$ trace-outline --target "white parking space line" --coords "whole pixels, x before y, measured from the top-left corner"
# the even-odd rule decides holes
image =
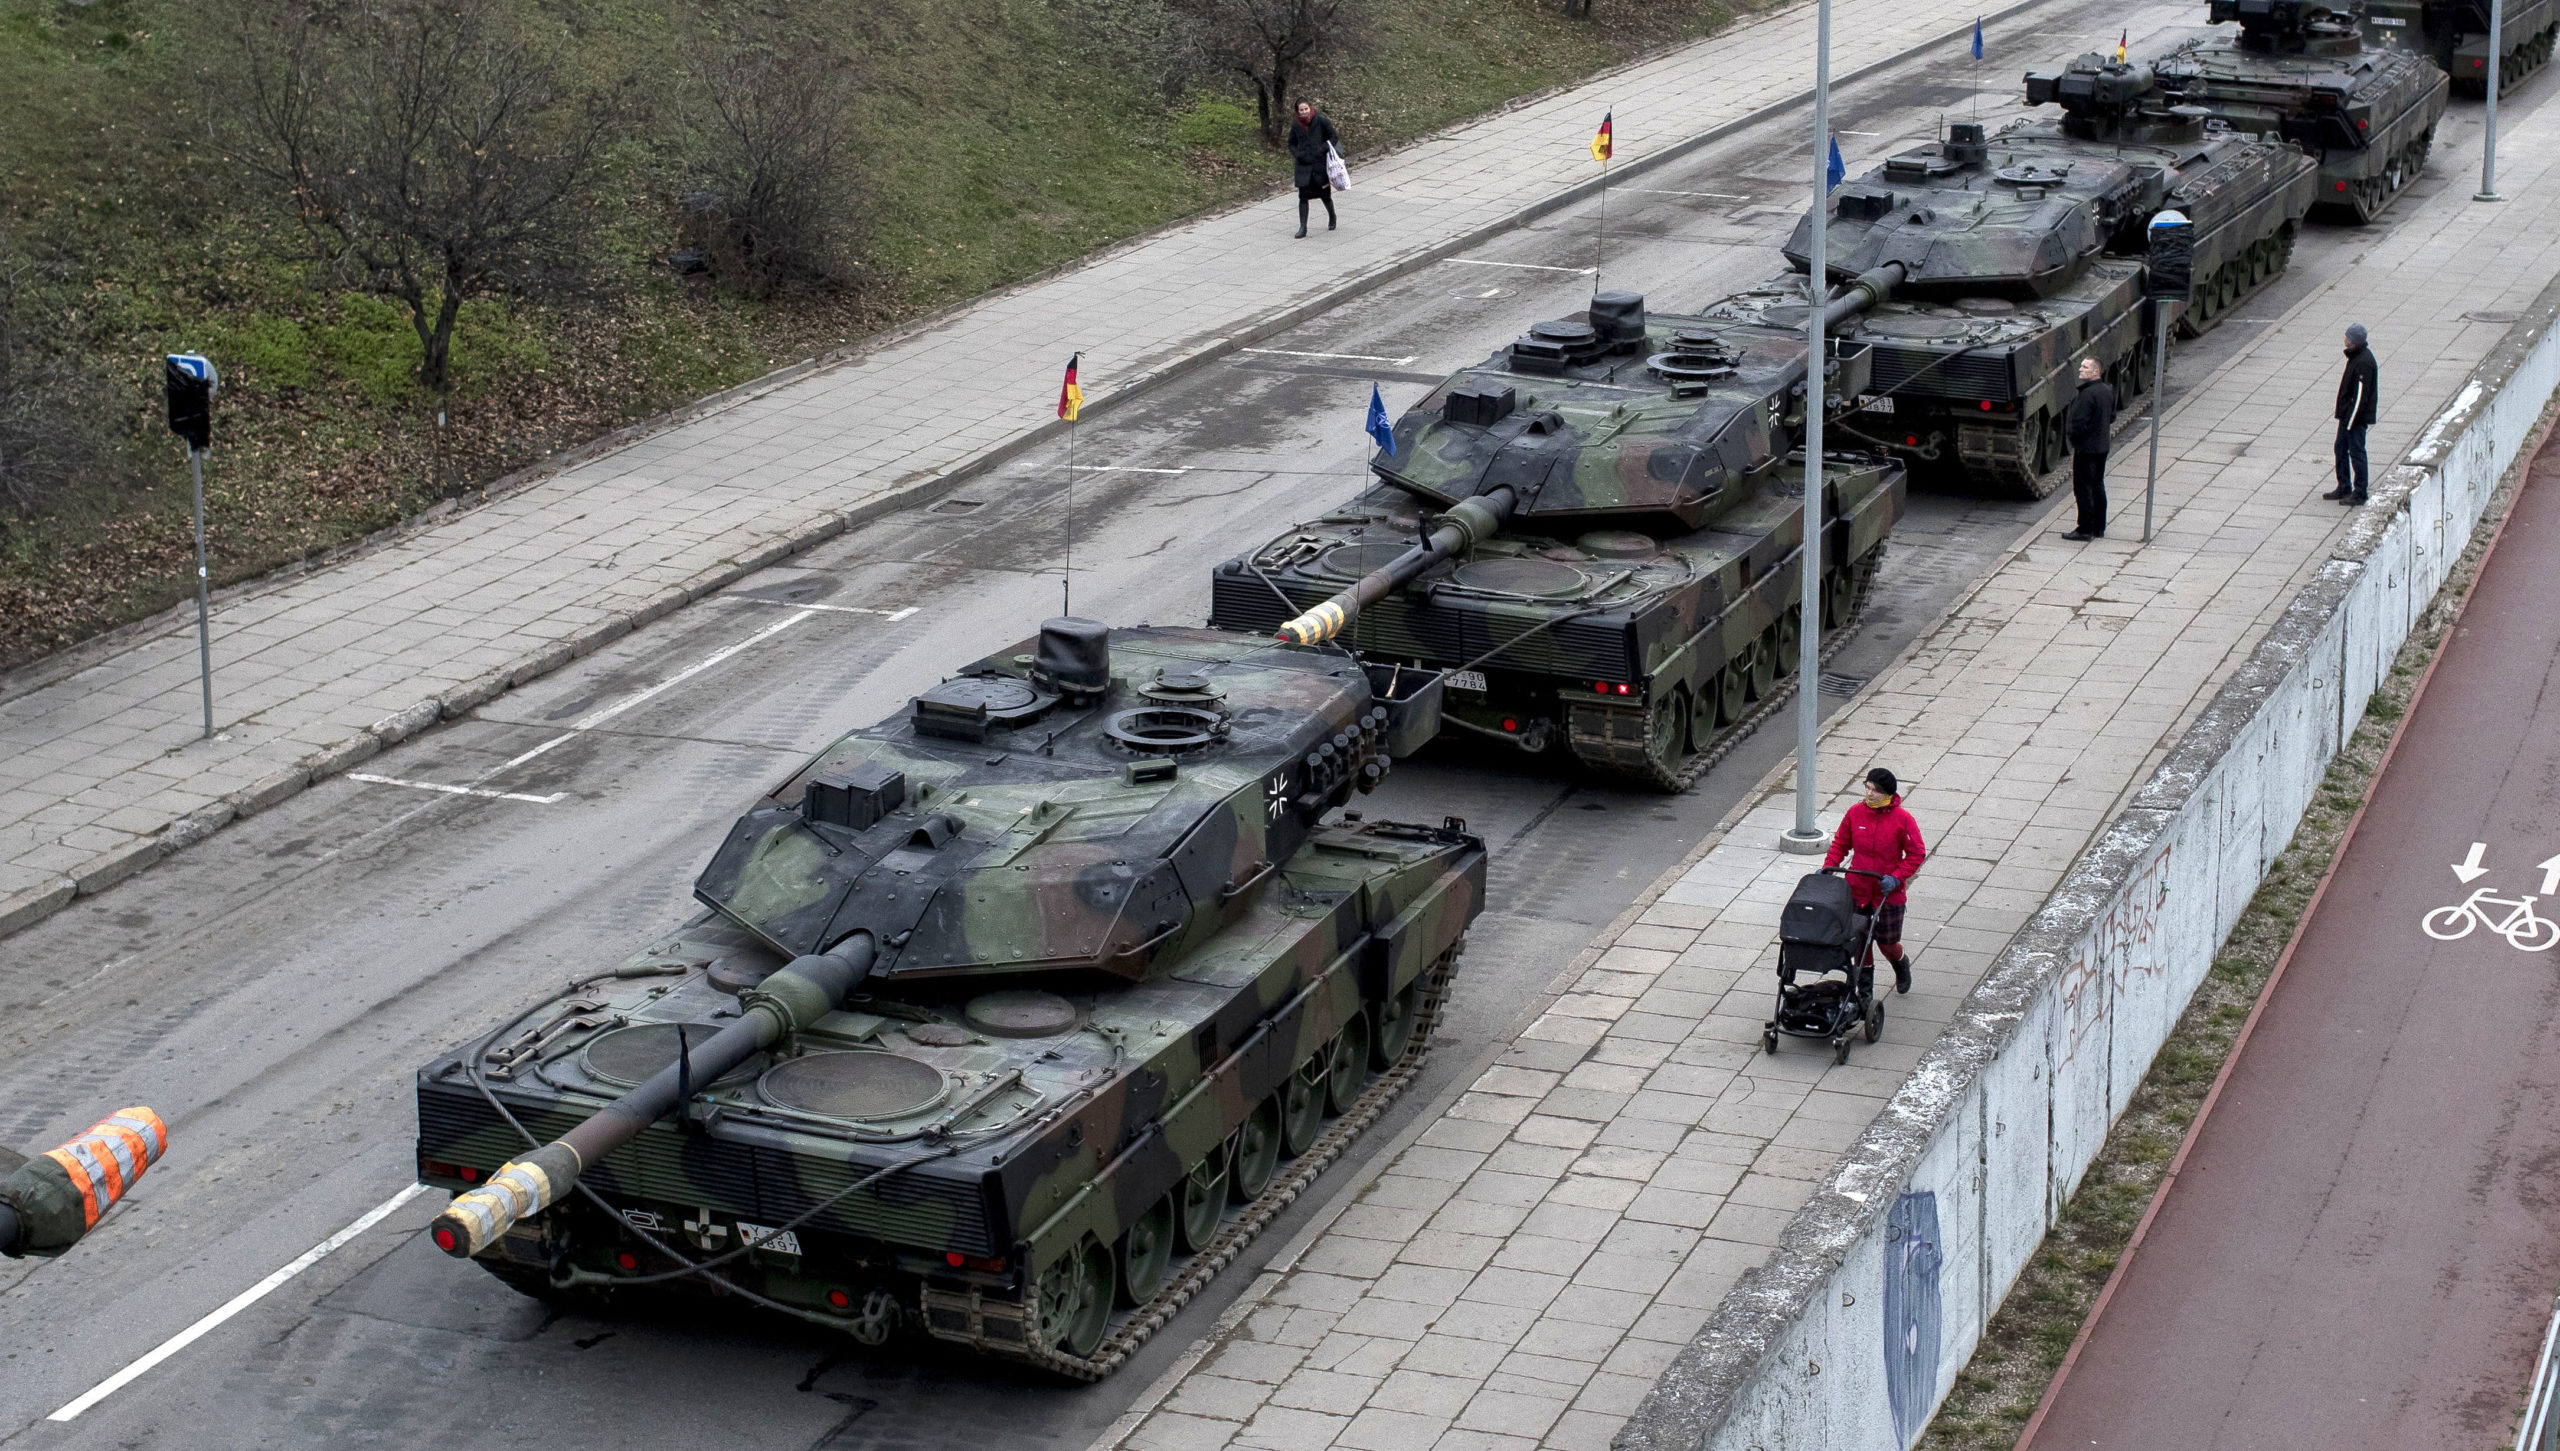
[[[1249,354],[1321,359],[1331,359],[1378,362],[1400,366],[1416,362],[1418,355],[1395,357],[1346,353],[1304,351],[1247,347],[1239,351]]]
[[[1085,472],[1127,472],[1158,475],[1178,475],[1189,471],[1187,467],[1158,467],[1099,465],[1070,465],[1070,471]]]
[[[1648,194],[1681,196],[1729,200],[1749,200],[1749,196],[1745,194],[1732,194],[1652,188],[1620,184],[1613,190],[1636,192]]]
[[[875,608],[768,599],[746,595],[724,595],[714,597],[723,602],[751,604],[783,608],[875,616],[891,622],[903,620],[918,612],[920,607],[911,606],[892,610]]]
[[[1544,264],[1529,264],[1462,258],[1444,259],[1458,265],[1488,266],[1526,270],[1539,270],[1577,275],[1593,275],[1597,269],[1552,266]]]
[[[577,720],[562,734],[540,744],[500,765],[481,779],[530,761],[706,670],[711,669],[735,655],[818,614],[820,610],[801,604],[797,613],[724,648],[660,682]]]
[[[351,780],[454,795],[546,805],[555,803],[565,796],[565,791],[540,796],[477,787],[418,781],[358,772],[348,774]]]
[[[426,1185],[413,1183],[333,1235],[177,1333],[135,1361],[46,1417],[51,1422],[70,1422],[361,1235],[427,1189]]]

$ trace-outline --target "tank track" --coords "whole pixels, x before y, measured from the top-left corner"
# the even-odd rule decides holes
[[[1574,727],[1568,712],[1568,743],[1580,763],[1611,778],[1668,794],[1682,793],[1727,756],[1762,723],[1793,697],[1797,677],[1791,672],[1783,675],[1774,689],[1733,722],[1719,730],[1706,747],[1686,757],[1676,770],[1664,776],[1653,758],[1614,736],[1586,732]],[[1845,643],[1863,613],[1874,578],[1889,545],[1881,543],[1853,565],[1856,584],[1845,622],[1824,634],[1816,662],[1826,664]]]
[[[979,1344],[989,1354],[1030,1364],[1070,1380],[1090,1383],[1109,1376],[1196,1296],[1364,1133],[1420,1073],[1465,943],[1463,937],[1429,969],[1429,985],[1418,1011],[1412,1040],[1401,1058],[1377,1075],[1352,1105],[1331,1123],[1307,1151],[1286,1164],[1259,1196],[1229,1216],[1212,1242],[1196,1254],[1147,1303],[1126,1312],[1090,1357],[1078,1357],[1038,1344],[1028,1335],[1019,1343],[989,1340]]]
[[[2509,49],[2506,57],[2502,58],[2499,84],[2502,95],[2524,80],[2538,73],[2553,57],[2556,40],[2560,40],[2560,26],[2547,26],[2529,38]],[[2484,99],[2486,92],[2485,81],[2457,77],[2451,83],[2451,93],[2470,99]]]
[[[2370,222],[2388,207],[2423,171],[2432,146],[2436,128],[2431,127],[2413,140],[2382,170],[2357,182],[2346,204],[2322,203],[2322,207],[2332,209],[2358,224]]]
[[[2194,339],[2216,326],[2241,303],[2284,273],[2289,266],[2296,239],[2296,229],[2290,224],[2257,241],[2241,256],[2226,263],[2211,276],[2199,280],[2191,292],[2188,306],[2176,328],[2181,339]]]

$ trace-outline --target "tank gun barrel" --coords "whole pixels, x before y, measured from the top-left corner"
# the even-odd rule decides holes
[[[1826,331],[1889,300],[1904,276],[1904,263],[1889,262],[1861,274],[1844,285],[1844,290],[1825,306],[1824,323]]]
[[[1516,493],[1506,486],[1461,501],[1440,516],[1422,542],[1360,579],[1349,587],[1278,627],[1278,638],[1284,642],[1305,645],[1331,640],[1356,620],[1361,611],[1440,561],[1476,545],[1498,533],[1517,505]]]
[[[566,1198],[585,1167],[597,1162],[676,1108],[692,1084],[708,1085],[790,1033],[804,1030],[838,1007],[870,971],[878,951],[871,933],[860,932],[825,953],[798,957],[745,995],[745,1013],[696,1047],[683,1043],[679,1060],[552,1141],[501,1167],[483,1186],[460,1194],[430,1225],[430,1238],[438,1248],[458,1258],[475,1256],[493,1244],[516,1223]]]
[[[158,1115],[146,1107],[130,1107],[116,1112],[55,1149],[29,1160],[0,1148],[0,1255],[49,1257],[61,1253],[84,1236],[166,1151],[167,1127]]]

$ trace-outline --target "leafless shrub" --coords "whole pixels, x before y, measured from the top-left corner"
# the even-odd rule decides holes
[[[29,264],[8,251],[5,234],[0,234],[0,504],[20,516],[32,515],[108,460],[110,452],[107,390],[72,350],[50,345],[42,335],[40,312],[22,285]]]
[[[598,204],[594,192],[600,157],[621,112],[619,93],[578,89],[563,76],[557,38],[489,0],[243,0],[232,112],[242,122],[234,155],[292,206],[316,255],[350,287],[394,300],[407,310],[422,347],[419,380],[431,393],[446,391],[455,319],[466,300],[495,294],[542,295],[583,273]]]
[[[1185,46],[1200,74],[1245,80],[1255,97],[1258,120],[1266,140],[1280,142],[1296,87],[1336,56],[1356,46],[1369,29],[1370,12],[1362,0],[1172,0],[1185,22]]]
[[[823,39],[763,22],[698,33],[685,46],[686,171],[693,190],[685,199],[684,228],[688,245],[701,252],[716,276],[749,295],[842,284],[851,277],[857,215],[848,136],[856,82],[852,65]]]

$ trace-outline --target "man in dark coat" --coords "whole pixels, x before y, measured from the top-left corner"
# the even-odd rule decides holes
[[[2369,472],[2366,448],[2366,430],[2378,414],[2378,366],[2372,350],[2367,346],[2367,330],[2362,324],[2349,325],[2344,336],[2345,363],[2334,412],[2338,427],[2334,448],[2337,488],[2321,497],[2352,507],[2365,504],[2369,498]]]
[[[2073,530],[2061,536],[2068,541],[2083,542],[2104,537],[2108,507],[2103,476],[2117,404],[2110,385],[2103,381],[2103,369],[2093,357],[2080,363],[2078,390],[2066,411],[2065,441],[2073,456],[2073,479],[2079,519]]]
[[[1287,133],[1287,145],[1295,164],[1299,225],[1295,237],[1306,238],[1310,201],[1322,201],[1328,217],[1328,230],[1334,230],[1337,222],[1327,167],[1327,147],[1338,146],[1338,134],[1329,119],[1318,112],[1312,103],[1303,99],[1296,102],[1293,118]]]

